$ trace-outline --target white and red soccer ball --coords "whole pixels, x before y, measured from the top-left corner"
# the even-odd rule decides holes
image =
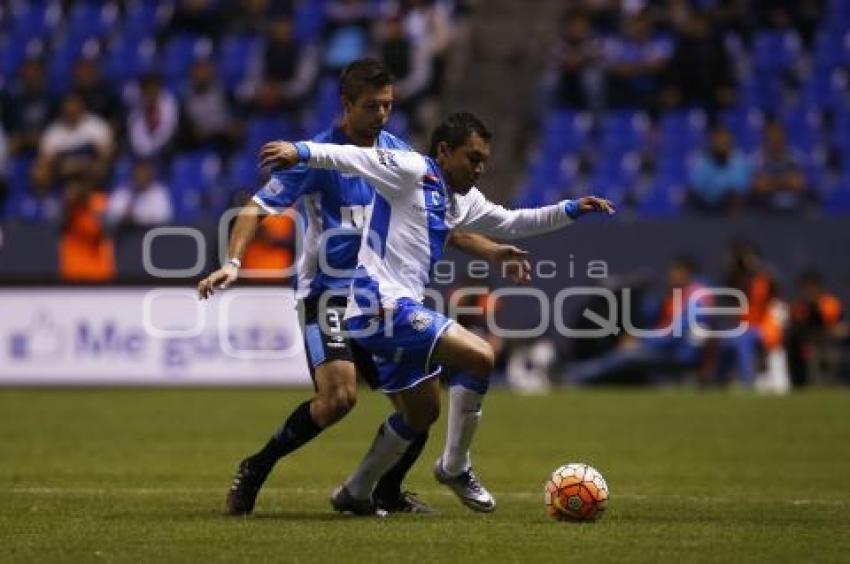
[[[545,504],[548,515],[553,518],[560,521],[594,521],[603,515],[609,499],[609,492],[607,484],[601,473],[589,465],[581,463],[571,463],[560,467],[554,471],[545,486]]]

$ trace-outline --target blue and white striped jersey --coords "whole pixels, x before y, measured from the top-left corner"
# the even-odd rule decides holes
[[[567,213],[567,201],[534,209],[509,210],[491,202],[475,187],[463,196],[450,190],[435,160],[408,150],[393,150],[306,142],[298,144],[300,154],[310,153],[306,163],[313,168],[337,170],[344,173],[360,175],[377,189],[369,226],[364,232],[358,261],[363,273],[353,281],[355,300],[349,300],[347,317],[360,315],[365,308],[373,308],[378,300],[384,308],[392,308],[398,299],[407,298],[421,302],[434,265],[442,256],[448,232],[457,227],[504,239],[524,237],[556,230],[572,223],[573,218]]]
[[[296,298],[316,297],[328,289],[347,289],[350,285],[352,276],[356,269],[363,228],[368,217],[375,190],[363,177],[330,170],[320,170],[300,165],[292,169],[274,172],[268,182],[254,195],[253,200],[269,213],[279,214],[296,204],[303,226],[300,254],[297,261]],[[351,142],[338,126],[313,137],[315,142],[334,144],[346,144]],[[405,142],[386,131],[381,131],[375,146],[384,149],[410,149]]]

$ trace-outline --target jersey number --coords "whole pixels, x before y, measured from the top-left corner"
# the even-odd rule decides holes
[[[327,321],[330,332],[335,333],[340,333],[342,330],[340,316],[338,311],[334,310],[327,310]]]
[[[365,227],[366,211],[366,206],[344,206],[340,208],[340,212],[341,227],[361,230]]]

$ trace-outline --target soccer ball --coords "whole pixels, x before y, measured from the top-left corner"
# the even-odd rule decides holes
[[[545,486],[544,497],[546,509],[549,516],[560,521],[594,521],[603,515],[609,498],[609,492],[607,484],[601,473],[589,465],[581,463],[571,463],[560,467],[554,471]]]

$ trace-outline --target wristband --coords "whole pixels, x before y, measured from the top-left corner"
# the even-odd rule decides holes
[[[581,213],[579,203],[573,200],[566,200],[564,204],[564,208],[565,212],[570,218],[575,219],[579,217]]]
[[[311,152],[309,148],[305,142],[296,142],[294,144],[298,157],[299,162],[303,163],[308,162],[311,156]]]
[[[241,260],[235,257],[228,259],[226,263],[228,265],[229,265],[233,266],[238,269],[240,269],[242,265]]]

